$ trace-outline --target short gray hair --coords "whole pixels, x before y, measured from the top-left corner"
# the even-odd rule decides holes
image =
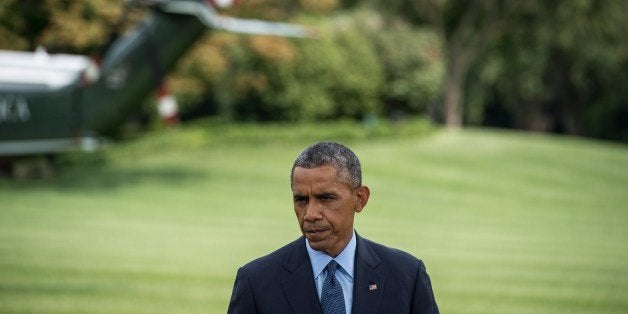
[[[294,168],[299,167],[310,169],[323,166],[332,166],[336,168],[339,175],[343,176],[347,183],[354,188],[361,186],[362,180],[361,166],[358,157],[348,148],[340,144],[333,142],[318,142],[306,148],[299,154],[294,162],[291,172],[291,187],[293,182]]]

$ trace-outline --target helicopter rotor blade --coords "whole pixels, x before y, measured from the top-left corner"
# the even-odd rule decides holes
[[[288,23],[261,21],[263,20],[246,19],[223,16],[219,15],[211,6],[199,2],[187,1],[172,1],[160,3],[160,9],[169,13],[192,15],[196,17],[209,28],[220,29],[233,32],[249,34],[264,35],[271,35],[306,38],[311,37],[315,37],[315,33],[312,29],[302,26]]]

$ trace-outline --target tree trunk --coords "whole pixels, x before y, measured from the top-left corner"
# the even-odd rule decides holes
[[[459,128],[462,126],[463,114],[462,106],[464,98],[464,78],[466,75],[466,70],[456,63],[459,63],[454,59],[449,59],[450,63],[452,63],[448,68],[444,89],[443,104],[444,124],[449,128]]]
[[[463,121],[464,88],[467,75],[472,61],[478,53],[478,49],[484,45],[493,31],[488,28],[478,28],[474,26],[477,20],[484,14],[491,13],[486,8],[493,8],[488,1],[478,6],[471,5],[466,7],[462,16],[459,17],[457,25],[446,34],[443,35],[446,39],[447,59],[446,75],[443,93],[443,106],[444,122],[446,127],[456,129],[462,127]]]
[[[470,62],[474,53],[474,48],[466,47],[463,48],[458,36],[453,36],[447,44],[448,54],[448,58],[447,69],[443,93],[443,106],[444,122],[446,127],[456,129],[462,127],[463,121],[464,87],[467,74],[470,66]]]

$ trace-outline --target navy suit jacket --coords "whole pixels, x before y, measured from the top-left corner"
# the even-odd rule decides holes
[[[322,312],[316,289],[310,260],[304,242],[304,236],[266,256],[257,259],[240,268],[237,273],[229,306],[228,313],[239,314],[264,313],[283,314],[281,313],[318,314]],[[363,238],[356,234],[357,243],[355,259],[353,297],[353,313],[438,313],[438,308],[434,298],[430,280],[422,261],[407,253],[378,244]]]

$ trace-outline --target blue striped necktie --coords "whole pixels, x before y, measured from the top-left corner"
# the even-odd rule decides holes
[[[337,314],[339,313],[346,314],[344,297],[341,285],[335,276],[335,272],[338,266],[337,262],[335,260],[331,260],[326,267],[327,272],[327,276],[324,281],[321,296],[321,303],[323,314]]]

